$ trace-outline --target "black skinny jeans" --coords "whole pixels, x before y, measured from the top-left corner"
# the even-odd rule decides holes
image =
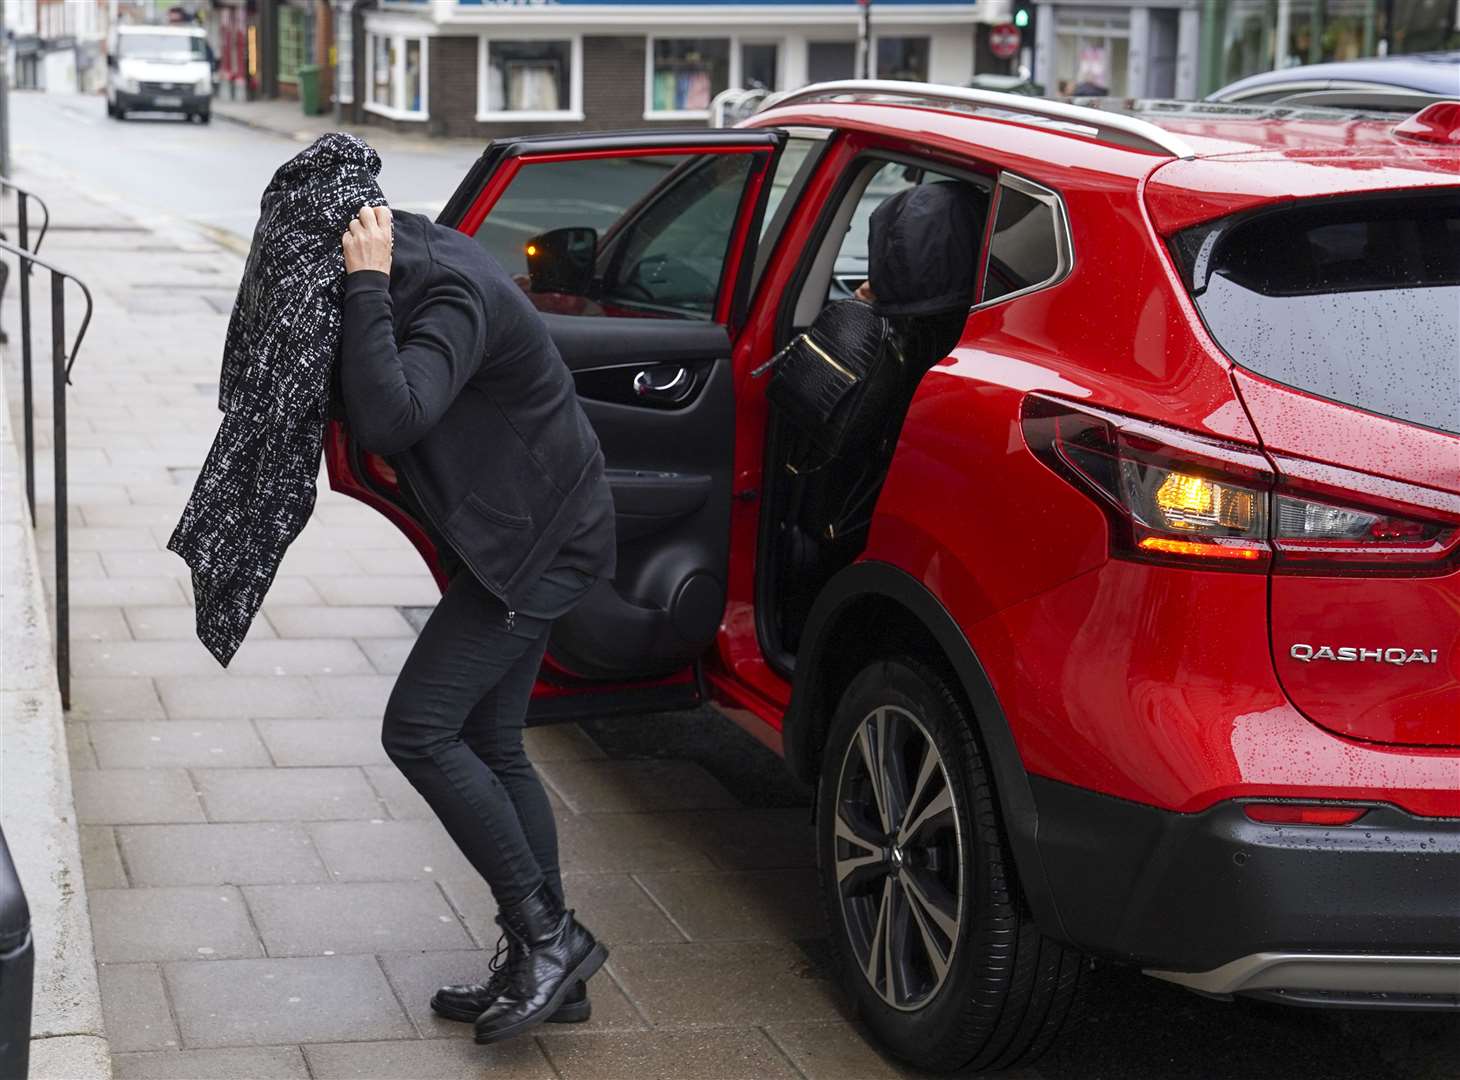
[[[561,900],[563,894],[554,817],[545,790],[524,749],[522,733],[531,693],[546,647],[552,620],[519,613],[509,622],[507,609],[466,570],[457,573],[424,627],[395,684],[385,714],[381,742],[393,762],[429,804],[464,855],[487,882],[499,906],[519,902],[545,880]]]

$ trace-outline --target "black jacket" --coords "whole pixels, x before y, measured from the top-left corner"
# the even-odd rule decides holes
[[[403,476],[434,533],[446,540],[479,580],[511,609],[585,523],[611,504],[599,442],[576,397],[572,378],[537,312],[519,286],[474,239],[415,214],[396,212],[391,274],[359,270],[345,279],[345,325],[340,357],[340,382],[350,432],[362,448],[386,456]],[[572,566],[599,577],[612,576],[615,554],[611,527],[594,531],[592,543],[571,544]]]
[[[332,366],[340,338],[343,271],[341,236],[361,205],[385,203],[375,179],[381,163],[373,148],[353,136],[337,132],[323,137],[279,168],[263,194],[258,222],[225,339],[219,390],[220,428],[168,547],[185,559],[192,572],[198,637],[224,666],[242,642],[288,546],[308,520],[314,506]]]

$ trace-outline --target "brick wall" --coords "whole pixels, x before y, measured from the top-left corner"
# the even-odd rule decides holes
[[[643,36],[630,37],[585,37],[583,46],[584,70],[583,90],[585,122],[582,126],[584,130],[608,130],[644,127],[646,40]]]
[[[474,133],[477,92],[478,38],[474,36],[433,37],[429,43],[429,132],[434,135],[467,135]]]
[[[425,126],[432,135],[475,136],[485,141],[495,137],[560,132],[631,129],[648,126],[644,120],[644,69],[647,45],[644,36],[585,36],[583,43],[583,108],[585,119],[581,122],[477,122],[478,37],[474,36],[442,36],[429,40],[429,120]],[[407,132],[422,132],[420,123],[400,122],[366,113],[369,122]]]

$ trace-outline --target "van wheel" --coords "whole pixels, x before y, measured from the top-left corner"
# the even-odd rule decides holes
[[[1035,1060],[1051,1044],[1076,1000],[1084,964],[1081,954],[1040,935],[1022,900],[995,798],[968,711],[943,676],[917,659],[897,658],[872,664],[851,681],[835,713],[825,746],[818,795],[817,835],[822,897],[843,983],[870,1032],[891,1054],[919,1068],[941,1072],[1003,1069]]]

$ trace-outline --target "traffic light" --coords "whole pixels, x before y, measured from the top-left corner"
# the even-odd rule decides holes
[[[1029,28],[1033,18],[1033,5],[1028,3],[1015,3],[1012,21],[1014,26],[1022,30]]]

